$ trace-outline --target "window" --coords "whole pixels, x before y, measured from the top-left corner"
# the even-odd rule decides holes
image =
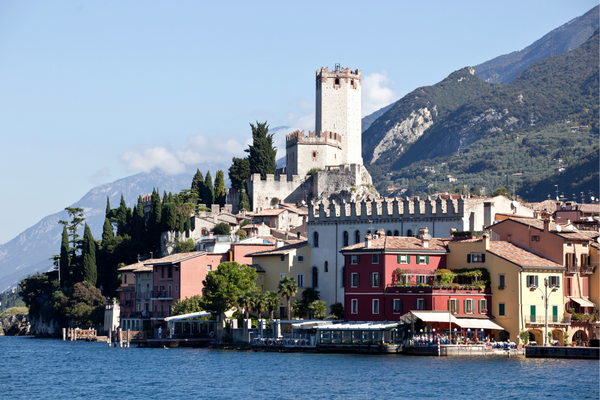
[[[529,288],[534,288],[538,287],[538,276],[536,275],[527,275],[526,280],[528,289]]]
[[[395,237],[399,236],[399,231],[397,230],[394,231],[394,236],[397,236]]]
[[[568,247],[573,247],[573,246],[572,242],[567,242],[566,245]]]
[[[350,255],[350,264],[355,265],[359,263],[359,255]]]
[[[380,285],[380,274],[377,272],[371,274],[371,286],[374,287],[379,287]]]
[[[347,231],[344,231],[343,234],[343,247],[345,247],[349,245],[349,236]]]
[[[552,287],[560,287],[560,277],[558,276],[550,276],[549,279],[549,286]]]
[[[340,84],[340,80],[339,78],[335,78],[335,80],[334,85],[335,85],[339,86]]]
[[[165,270],[163,265],[161,269],[161,278],[164,278],[164,276],[165,274],[164,275]]]
[[[417,285],[420,284],[427,284],[428,282],[428,276],[426,275],[416,275],[416,281]]]
[[[403,310],[402,309],[402,300],[400,299],[393,299],[392,302],[392,307],[393,313],[397,314],[401,314]]]
[[[417,255],[417,264],[422,265],[430,264],[429,263],[429,256]]]
[[[318,269],[315,265],[312,269],[312,287],[314,288],[318,287]]]
[[[486,314],[488,310],[487,307],[487,300],[485,299],[481,299],[478,301],[479,305],[479,313],[482,314]]]
[[[416,310],[425,310],[426,308],[426,300],[424,299],[417,299],[415,302],[415,306]]]
[[[568,296],[572,296],[572,282],[571,278],[567,278],[565,279],[566,287],[566,295]]]
[[[297,277],[297,284],[299,288],[304,288],[304,274],[298,274]]]
[[[506,279],[505,274],[499,274],[499,288],[500,288],[504,289],[506,286]]]
[[[284,278],[286,277],[285,273],[280,273],[280,281]]]
[[[582,248],[587,248],[588,246],[588,244],[587,243],[583,243],[581,244]]]
[[[355,244],[357,244],[361,242],[360,238],[360,234],[359,230],[356,230],[355,233]]]
[[[355,288],[359,286],[359,274],[357,273],[351,273],[350,276],[350,281],[351,287]]]
[[[472,253],[467,255],[467,263],[484,263],[485,261],[485,254],[481,253]]]
[[[299,255],[298,258],[298,262],[303,263],[304,261],[304,257],[303,255]]]
[[[127,276],[128,276],[127,274],[123,274],[123,283],[126,284],[127,284]]]
[[[372,257],[372,264],[379,264],[379,254],[373,254]]]
[[[325,261],[324,266],[324,272],[328,272],[328,261]]]
[[[285,255],[281,255],[280,257],[280,261],[283,262],[285,261]]]
[[[340,282],[341,280],[341,287],[345,287],[345,267],[342,267],[341,272],[341,277]]]
[[[499,303],[498,306],[499,306],[498,313],[499,316],[506,316],[505,307],[505,303]]]
[[[388,230],[386,234],[388,237],[391,236],[392,236],[392,231],[390,230]]]
[[[168,268],[168,279],[172,279],[173,272],[172,267],[172,265],[169,265]]]
[[[175,291],[177,294],[178,290],[178,284],[176,284],[175,287]]]
[[[353,314],[357,314],[358,312],[358,300],[356,299],[352,299],[351,302],[351,313]]]
[[[531,241],[534,242],[539,242],[540,240],[540,236],[535,235],[531,237]]]
[[[379,299],[373,299],[372,302],[372,313],[375,314],[379,314]]]
[[[313,247],[319,247],[319,237],[318,232],[314,232],[313,235]]]
[[[467,299],[465,300],[464,301],[464,311],[466,314],[470,314],[474,313],[475,303],[475,301],[471,299]]]
[[[407,237],[412,237],[412,230],[408,230],[407,233]]]
[[[406,264],[410,263],[410,255],[398,255],[398,263],[401,264]]]
[[[455,314],[459,312],[459,303],[458,299],[449,299],[448,301],[448,305],[449,309],[452,314]]]
[[[207,265],[207,271],[212,271],[212,265]]]
[[[581,265],[582,267],[589,266],[590,264],[590,259],[588,254],[581,254]]]

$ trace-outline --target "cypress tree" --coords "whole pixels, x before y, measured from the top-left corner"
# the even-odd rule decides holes
[[[246,209],[244,210],[251,211],[249,198],[245,190],[246,189],[242,189],[240,196],[238,208],[239,210]]]
[[[253,143],[249,148],[245,150],[249,154],[248,158],[251,173],[261,173],[261,179],[266,179],[266,174],[275,174],[276,170],[276,149],[274,146],[273,138],[274,134],[269,134],[267,122],[260,123],[257,120],[256,125],[250,124],[252,129]]]
[[[109,195],[108,197],[107,195],[107,203],[105,215],[107,216],[110,215],[111,210],[110,205]]]
[[[215,182],[214,187],[214,199],[215,203],[220,205],[220,207],[224,207],[226,200],[226,194],[224,178],[224,173],[222,170],[218,170],[216,174]]]
[[[95,287],[97,280],[97,276],[96,257],[95,253],[96,247],[96,243],[92,235],[91,231],[89,227],[86,222],[84,230],[84,234],[82,254],[83,258],[82,280],[88,282]]]
[[[70,257],[69,238],[66,226],[64,224],[63,228],[61,244],[60,253],[60,267],[63,274],[70,270],[70,262],[71,264]],[[66,280],[65,277],[63,277],[63,280]]]
[[[133,235],[137,241],[145,241],[145,233],[146,229],[145,224],[144,207],[142,197],[138,195],[138,201],[136,206],[134,207],[134,211],[132,225]]]
[[[211,206],[214,202],[214,196],[212,178],[209,170],[206,174],[206,176],[204,184],[204,192],[202,198],[202,199],[205,205],[210,208]]]
[[[182,233],[185,231],[185,216],[181,213],[178,214],[178,218],[179,224],[178,222],[179,227],[178,230],[181,234]]]
[[[150,247],[155,247],[160,241],[161,226],[162,214],[162,204],[159,196],[157,191],[153,190],[151,201],[151,208],[148,223],[148,231],[150,239]]]
[[[185,219],[184,231],[189,232],[191,229],[191,216],[186,216]]]
[[[197,171],[193,178],[191,188],[197,195],[198,197],[198,203],[202,203],[202,197],[204,193],[204,178],[201,172],[200,172],[198,168]]]
[[[128,214],[126,205],[124,199],[123,195],[121,194],[120,206],[119,207],[117,211],[117,235],[122,236],[127,232],[127,214]]]
[[[108,244],[110,240],[114,238],[114,234],[113,227],[109,219],[105,217],[104,225],[103,226],[102,241],[102,245],[105,246]]]

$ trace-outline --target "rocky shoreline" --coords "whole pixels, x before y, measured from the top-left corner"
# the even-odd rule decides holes
[[[13,315],[0,319],[0,336],[23,336],[30,335],[31,324],[28,315]]]

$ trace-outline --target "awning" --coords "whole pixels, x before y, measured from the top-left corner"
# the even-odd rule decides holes
[[[388,330],[397,327],[398,323],[395,322],[391,323],[384,322],[382,323],[343,323],[317,327],[319,331],[328,330],[360,330],[364,331],[366,330],[370,331],[375,330]]]
[[[570,299],[574,301],[577,303],[581,306],[586,307],[595,307],[595,304],[589,300],[577,297],[573,297]]]
[[[202,311],[200,312],[192,313],[180,315],[169,317],[164,318],[164,321],[176,321],[189,319],[193,318],[206,316],[211,314],[210,312]]]
[[[319,320],[317,321],[306,321],[292,324],[292,328],[297,329],[310,329],[321,326],[326,325],[330,325],[333,323],[330,321]]]
[[[410,322],[410,317],[411,315],[419,319],[424,322],[447,322],[451,321],[453,324],[457,324],[457,319],[447,311],[411,311],[400,318],[406,323]]]
[[[457,324],[462,328],[485,329],[504,330],[504,328],[495,323],[488,319],[481,319],[461,318],[457,318]]]

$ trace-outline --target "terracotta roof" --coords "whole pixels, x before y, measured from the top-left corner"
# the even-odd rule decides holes
[[[303,247],[308,245],[308,241],[296,241],[298,242],[286,245],[281,247],[270,250],[248,254],[247,253],[246,257],[274,256],[286,255],[292,251]]]
[[[544,210],[552,212],[556,210],[556,201],[554,200],[545,200],[545,201],[534,203],[525,203],[526,206],[536,211],[544,211]]]
[[[286,211],[286,209],[280,208],[276,209],[268,209],[262,210],[254,215],[255,217],[272,216],[277,216],[285,211]]]
[[[489,249],[487,251],[490,253],[507,260],[521,267],[554,268],[564,269],[563,266],[547,259],[536,255],[509,242],[501,241],[491,241]]]
[[[521,217],[511,217],[504,221],[499,222],[498,224],[502,223],[509,220],[513,221],[529,226],[533,227],[542,231],[544,230],[544,220],[535,218]],[[551,221],[549,227],[549,232],[556,232],[556,226],[557,224]]]
[[[149,259],[142,261],[119,268],[118,267],[118,271],[122,271],[125,272],[130,271],[134,271],[136,270],[144,267],[144,263],[152,262],[153,261],[158,261],[155,259]]]
[[[578,206],[580,210],[584,212],[585,213],[600,213],[600,204],[579,204]]]
[[[294,205],[291,204],[281,203],[280,206],[283,207],[289,211],[293,212],[300,215],[308,215],[308,211],[300,209]]]
[[[384,236],[372,240],[370,248],[365,248],[365,242],[360,243],[342,248],[341,251],[364,250],[368,251],[375,250],[384,250],[388,251],[397,250],[432,251],[445,251],[447,250],[446,246],[450,239],[446,239],[432,238],[429,242],[429,248],[424,248],[420,238],[410,237]]]
[[[557,232],[556,234],[566,239],[577,240],[592,240],[599,236],[600,232],[587,230],[588,231],[581,231],[571,232],[565,231]]]
[[[206,251],[199,251],[195,252],[176,253],[159,259],[149,260],[144,261],[145,266],[146,265],[173,264],[182,261],[196,257],[206,254]]]

